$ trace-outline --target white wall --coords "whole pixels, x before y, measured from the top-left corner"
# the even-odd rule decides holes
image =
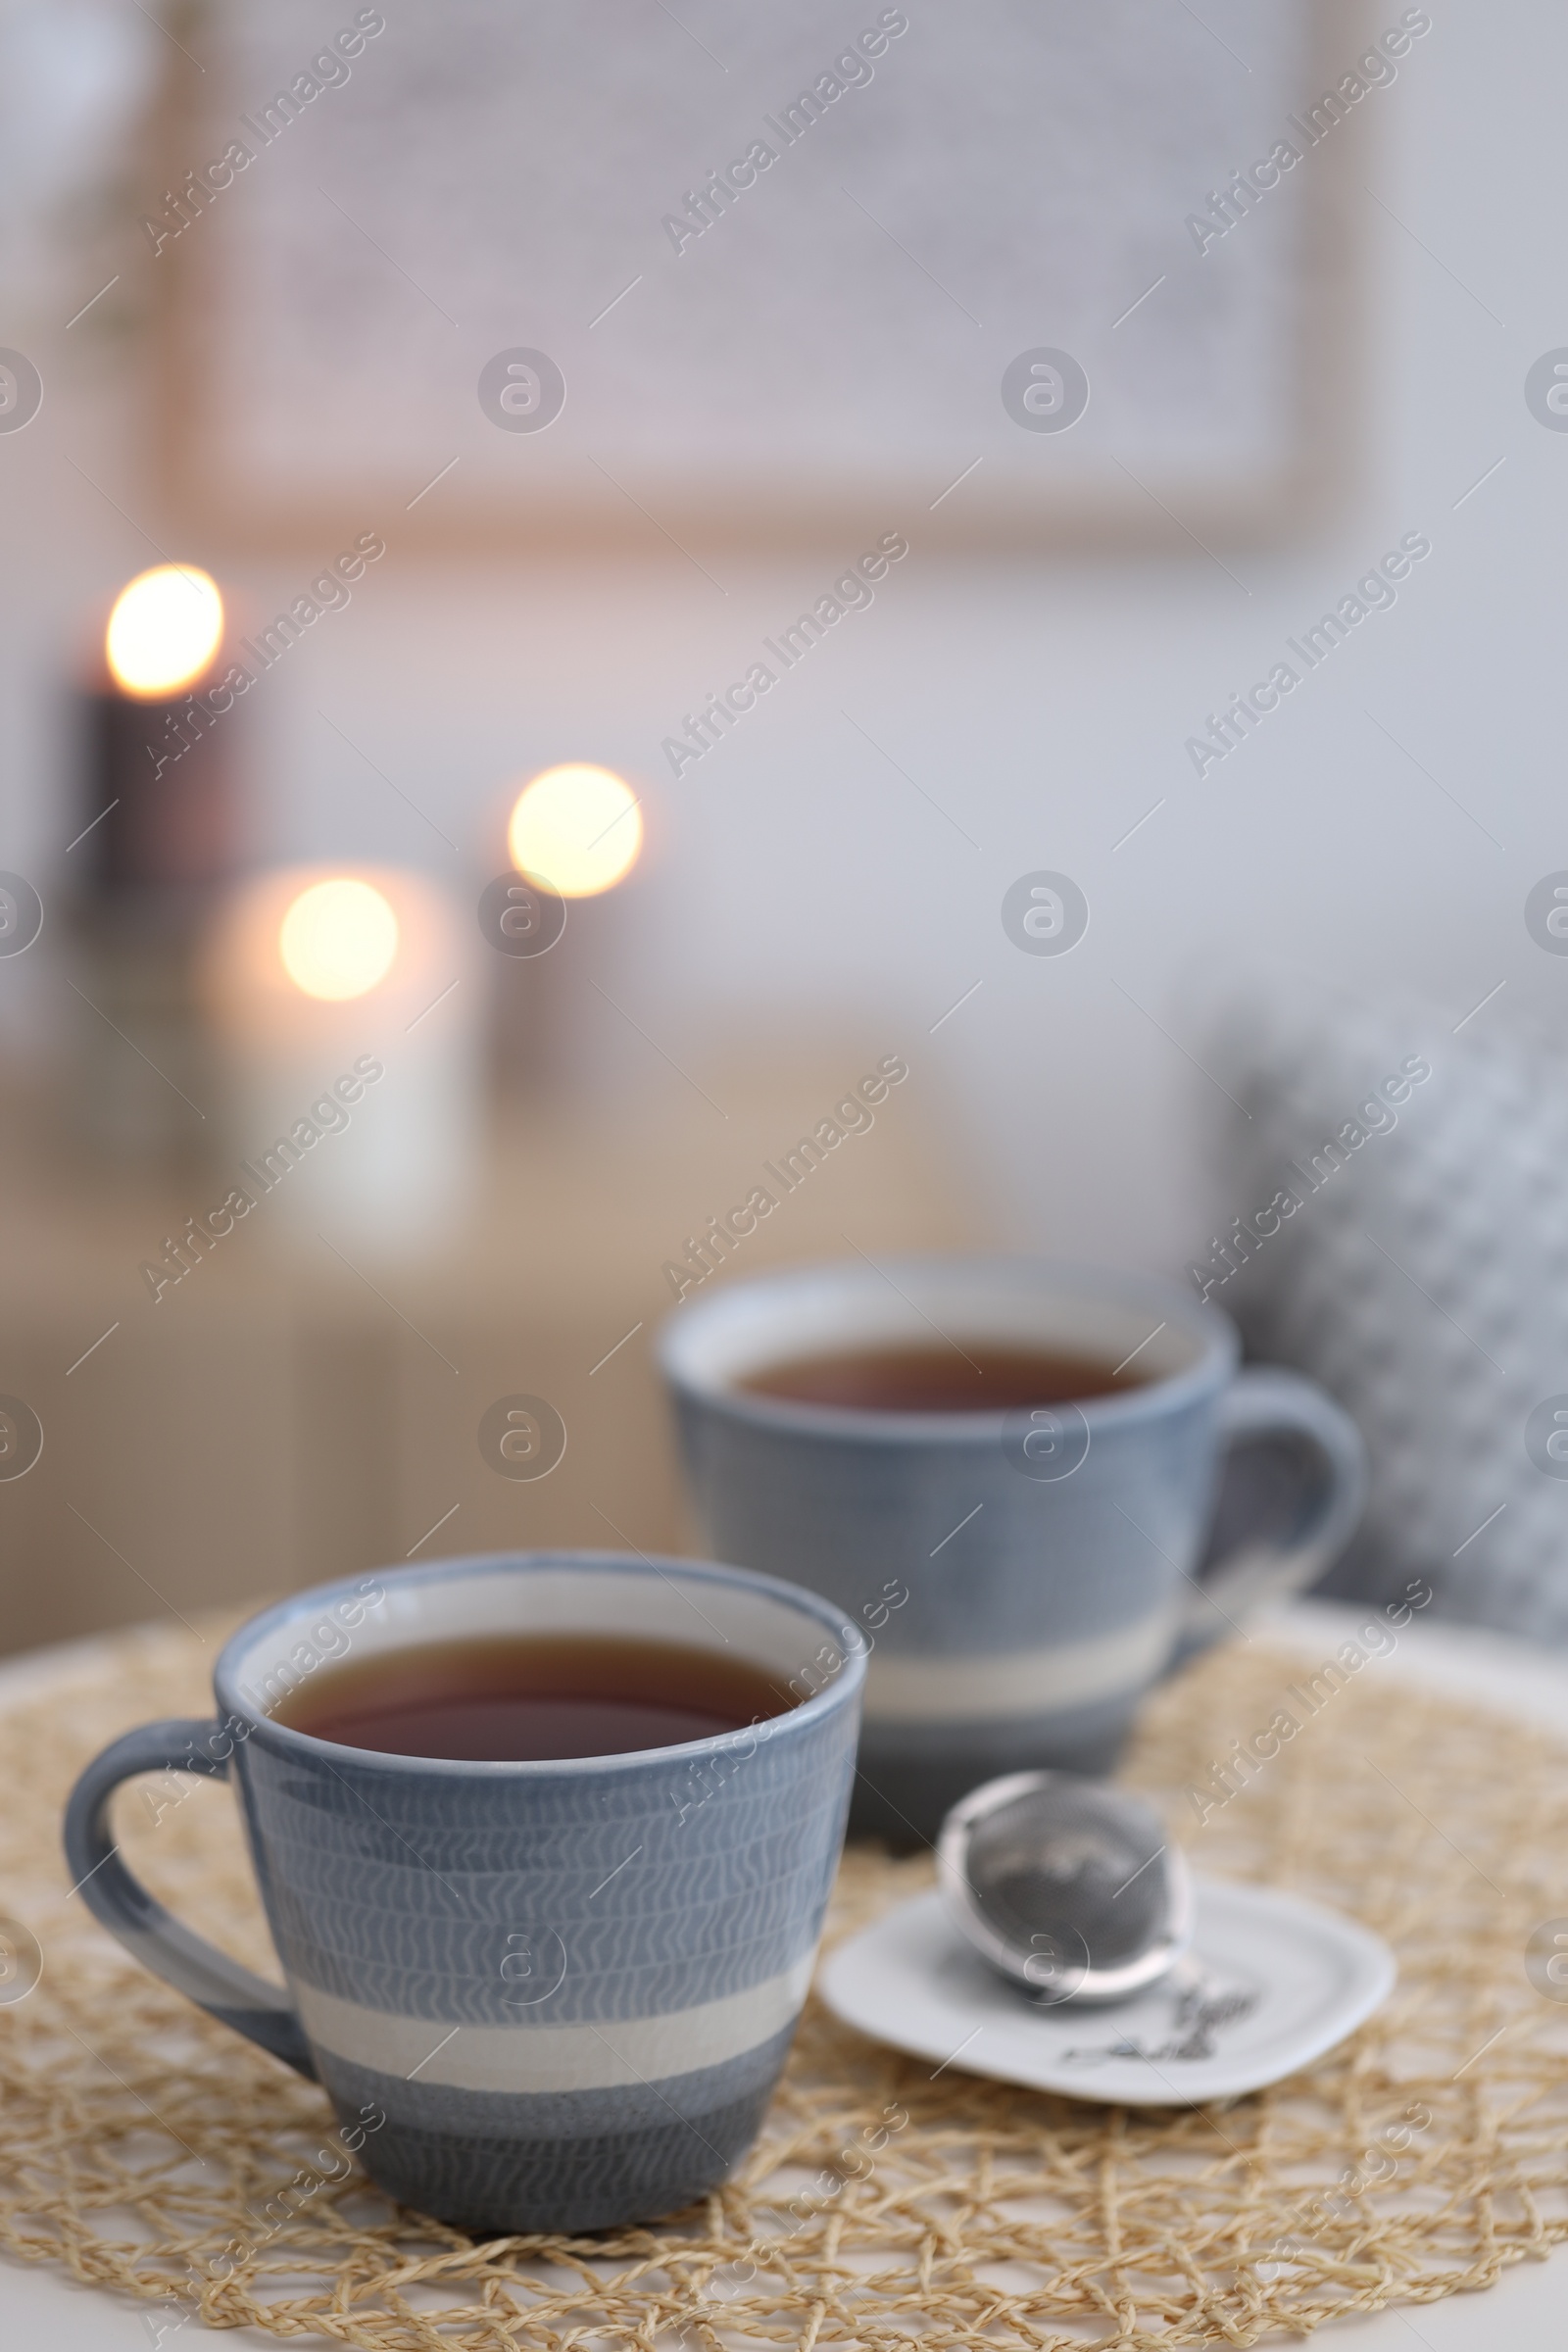
[[[696,1061],[739,1031],[821,1016],[905,1053],[934,1101],[951,1096],[981,1190],[1018,1238],[1067,1252],[1178,1264],[1206,1226],[1200,1130],[1222,1100],[1154,1023],[1201,1056],[1201,993],[1279,963],[1365,994],[1414,983],[1462,1011],[1506,979],[1479,1025],[1528,1011],[1558,1029],[1568,967],[1534,947],[1521,921],[1529,885],[1568,858],[1558,690],[1568,444],[1526,413],[1525,368],[1568,333],[1560,246],[1568,20],[1539,0],[1497,17],[1470,0],[1446,8],[1378,109],[1374,180],[1356,215],[1370,278],[1366,482],[1347,513],[1287,553],[1225,555],[1249,595],[1205,557],[956,564],[922,553],[918,515],[889,515],[911,539],[909,560],[720,747],[676,784],[659,766],[659,740],[838,568],[833,557],[715,562],[727,598],[668,548],[604,568],[426,568],[390,557],[269,679],[259,746],[275,788],[261,846],[268,854],[406,858],[471,891],[500,863],[496,815],[506,778],[563,756],[596,757],[647,781],[654,844],[605,982],[680,1061]],[[59,688],[65,647],[88,603],[154,555],[109,498],[139,514],[136,464],[112,386],[53,408],[0,450],[12,548],[0,578],[0,864],[47,874],[68,839]],[[1198,780],[1184,739],[1408,530],[1434,542],[1392,611],[1374,614],[1249,743]],[[1025,957],[1003,936],[998,906],[1015,875],[1042,865],[1073,873],[1094,909],[1086,941],[1061,960]],[[45,962],[0,973],[0,1011],[45,1035],[57,987]],[[456,859],[316,715],[320,708],[466,849]],[[586,1023],[615,1072],[645,1054],[602,1007]],[[846,708],[980,846],[974,849],[839,715]],[[247,579],[268,612],[300,585],[285,565]],[[929,1025],[977,979],[981,989],[934,1036]],[[1166,805],[1119,851],[1112,846],[1161,795]]]

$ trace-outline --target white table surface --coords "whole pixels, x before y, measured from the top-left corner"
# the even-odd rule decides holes
[[[1489,2290],[1330,2324],[1320,2334],[1340,2352],[1499,2352],[1499,2348],[1555,2346],[1568,2340],[1568,2252],[1567,2247],[1548,2260],[1519,2263]],[[1510,1712],[1568,1735],[1568,1654],[1554,1655],[1474,1629],[1435,1625],[1417,1620],[1399,1634],[1397,1649],[1380,1662],[1377,1671],[1505,1706]],[[153,2352],[152,2308],[76,2284],[58,2273],[0,2260],[0,2345],[13,2352]],[[1262,1619],[1253,1630],[1321,1655],[1356,1623],[1356,1612],[1312,1602]],[[0,1706],[36,1694],[52,1676],[75,1669],[103,1646],[95,1642],[52,1648],[0,1664]],[[197,2352],[202,2340],[232,2352],[274,2352],[279,2339],[257,2330],[210,2330],[193,2318],[164,2339],[180,2352]],[[1263,2341],[1300,2343],[1282,2332]]]

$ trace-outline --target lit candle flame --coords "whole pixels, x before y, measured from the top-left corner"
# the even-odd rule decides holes
[[[106,657],[114,680],[128,693],[146,701],[176,694],[205,672],[221,641],[224,621],[221,594],[210,574],[196,566],[168,564],[138,574],[121,593],[112,611],[106,636]]]
[[[644,828],[636,795],[624,780],[603,767],[573,762],[544,771],[527,784],[514,807],[508,832],[509,853],[515,868],[566,898],[595,896],[617,885],[635,864],[641,851]]]
[[[339,1002],[364,996],[387,974],[400,942],[397,916],[384,895],[370,884],[348,876],[319,881],[299,893],[286,909],[278,934],[278,949],[285,971],[303,993],[316,999]]]

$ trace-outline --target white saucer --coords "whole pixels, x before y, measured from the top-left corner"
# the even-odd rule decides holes
[[[1396,1979],[1395,1956],[1380,1938],[1346,1917],[1295,1895],[1195,1875],[1196,1932],[1188,1959],[1170,1980],[1111,2007],[1047,2006],[994,1969],[963,1939],[935,1891],[902,1903],[831,1953],[818,1974],[817,1988],[838,2017],[866,2034],[947,2067],[1088,2100],[1134,2105],[1194,2105],[1242,2095],[1294,2073],[1341,2041],[1384,2001]]]

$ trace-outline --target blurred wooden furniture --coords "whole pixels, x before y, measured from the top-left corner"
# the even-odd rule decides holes
[[[287,1234],[267,1200],[155,1304],[138,1267],[225,1191],[221,1175],[169,1192],[51,1165],[40,1113],[21,1102],[0,1124],[0,1393],[22,1397],[43,1422],[44,1452],[25,1477],[0,1481],[0,1650],[298,1586],[414,1554],[547,1544],[674,1548],[686,1542],[671,1437],[649,1350],[654,1328],[675,1303],[662,1264],[746,1195],[879,1056],[855,1044],[786,1069],[760,1053],[745,1074],[722,1070],[613,1112],[529,1111],[498,1143],[475,1213],[415,1264]],[[736,1275],[787,1260],[980,1243],[936,1130],[939,1108],[917,1075],[888,1094],[868,1131],[847,1136],[729,1257]],[[495,1399],[520,1391],[550,1399],[569,1433],[565,1456],[547,1478],[514,1483],[480,1457],[477,1424]]]

